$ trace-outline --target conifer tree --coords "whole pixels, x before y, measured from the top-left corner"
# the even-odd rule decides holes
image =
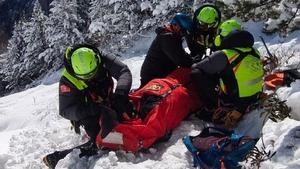
[[[45,56],[48,61],[49,66],[54,70],[60,68],[62,65],[62,61],[63,57],[66,47],[74,44],[81,43],[84,41],[83,33],[79,31],[79,26],[83,21],[78,14],[78,6],[76,0],[54,0],[50,5],[51,7],[49,16],[46,22],[46,28],[45,32],[46,36],[46,41],[49,47],[44,53]]]
[[[11,38],[8,43],[8,48],[7,46],[8,51],[6,55],[8,61],[7,62],[1,70],[0,74],[4,75],[4,77],[1,81],[6,84],[5,89],[7,91],[11,91],[15,88],[17,88],[22,85],[23,85],[23,82],[17,77],[20,77],[20,72],[25,70],[22,66],[24,59],[25,48],[26,46],[23,35],[24,29],[24,20],[20,20],[19,22],[15,24],[12,37]]]
[[[25,68],[23,75],[28,77],[33,80],[37,79],[40,75],[44,74],[47,70],[47,62],[41,53],[43,53],[48,47],[45,36],[44,34],[45,30],[44,24],[46,20],[46,16],[43,13],[40,6],[39,1],[36,1],[34,7],[32,16],[30,20],[30,21],[25,24],[26,29],[24,31],[24,40],[26,44],[23,63]]]

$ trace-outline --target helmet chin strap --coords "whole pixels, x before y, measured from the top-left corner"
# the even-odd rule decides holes
[[[71,47],[67,47],[66,50],[65,55],[66,59],[68,59],[71,49],[72,51]]]
[[[221,35],[217,35],[214,40],[214,44],[216,47],[220,47],[222,39]]]

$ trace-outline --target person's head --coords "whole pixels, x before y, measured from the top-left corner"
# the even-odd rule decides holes
[[[196,30],[196,31],[200,32],[215,31],[218,27],[221,21],[221,13],[216,6],[210,4],[206,4],[197,9],[194,14],[193,23]]]
[[[89,80],[96,76],[99,67],[102,67],[102,59],[101,59],[99,50],[95,47],[88,45],[77,45],[73,47],[68,47],[66,50],[65,58],[67,62],[66,67],[68,72],[72,74],[77,78],[83,80]]]
[[[221,45],[223,39],[225,38],[233,32],[235,31],[239,31],[243,29],[242,28],[241,24],[237,21],[233,19],[229,19],[231,20],[227,20],[220,25],[217,32],[217,36],[215,37],[214,44],[217,48],[218,47]]]
[[[183,29],[189,31],[193,30],[192,29],[192,21],[190,17],[183,13],[176,13],[175,15],[170,22],[171,25],[178,25]]]

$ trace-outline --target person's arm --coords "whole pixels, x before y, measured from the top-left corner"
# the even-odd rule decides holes
[[[184,67],[190,67],[192,64],[192,59],[188,53],[186,53],[182,45],[182,40],[180,36],[172,33],[163,33],[159,35],[158,35],[160,39],[160,43],[162,51],[172,60],[172,62],[179,66]]]
[[[90,101],[87,100],[90,98],[87,98],[77,89],[68,83],[68,81],[66,78],[62,77],[59,84],[59,114],[66,119],[78,121],[83,119],[89,116],[93,116],[98,115],[101,113],[101,107],[98,105]]]
[[[128,67],[120,61],[114,56],[109,55],[105,55],[104,57],[105,61],[105,65],[109,72],[110,72],[111,76],[117,80],[117,85],[114,93],[111,100],[111,106],[118,114],[119,120],[123,120],[124,115],[129,113],[130,115],[132,111],[128,98],[128,94],[130,90],[132,82],[132,75]]]
[[[219,77],[218,75],[221,71],[225,69],[228,63],[226,55],[221,51],[214,53],[208,57],[197,63],[192,65],[191,72],[191,77],[193,82],[197,87],[197,91],[199,96],[206,105],[207,109],[213,109],[216,105],[217,107],[217,99],[218,95],[216,91],[215,92],[215,88],[218,84]]]
[[[190,51],[190,56],[194,59],[195,57],[195,60],[201,60],[201,59],[205,54],[206,50],[205,46],[199,44],[194,40],[192,36],[194,35],[190,34],[188,35],[186,35],[185,38],[187,45]]]
[[[216,51],[218,52],[215,52],[211,55],[205,58],[200,62],[197,63],[192,66],[194,72],[200,72],[200,71],[209,75],[214,75],[221,72],[221,71],[225,69],[228,63],[228,61],[227,57],[224,52],[220,51]]]
[[[116,57],[111,55],[105,55],[103,56],[105,65],[109,72],[110,72],[111,76],[117,80],[117,84],[115,92],[120,94],[127,95],[129,92],[131,88],[132,82],[132,75],[128,67],[123,63]]]

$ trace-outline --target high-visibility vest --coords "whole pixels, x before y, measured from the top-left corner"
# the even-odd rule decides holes
[[[254,48],[237,48],[233,49],[226,49],[222,50],[226,55],[230,64],[233,66],[233,71],[235,79],[232,79],[233,81],[236,80],[238,89],[238,97],[240,98],[252,96],[262,91],[263,81],[263,77],[264,73],[263,70],[263,66],[259,57],[259,55],[258,51],[253,49]],[[227,94],[226,85],[229,85],[224,83],[221,76],[220,82],[221,90],[226,94]],[[238,58],[243,55],[245,55],[243,57],[240,61],[236,62],[234,61]]]

